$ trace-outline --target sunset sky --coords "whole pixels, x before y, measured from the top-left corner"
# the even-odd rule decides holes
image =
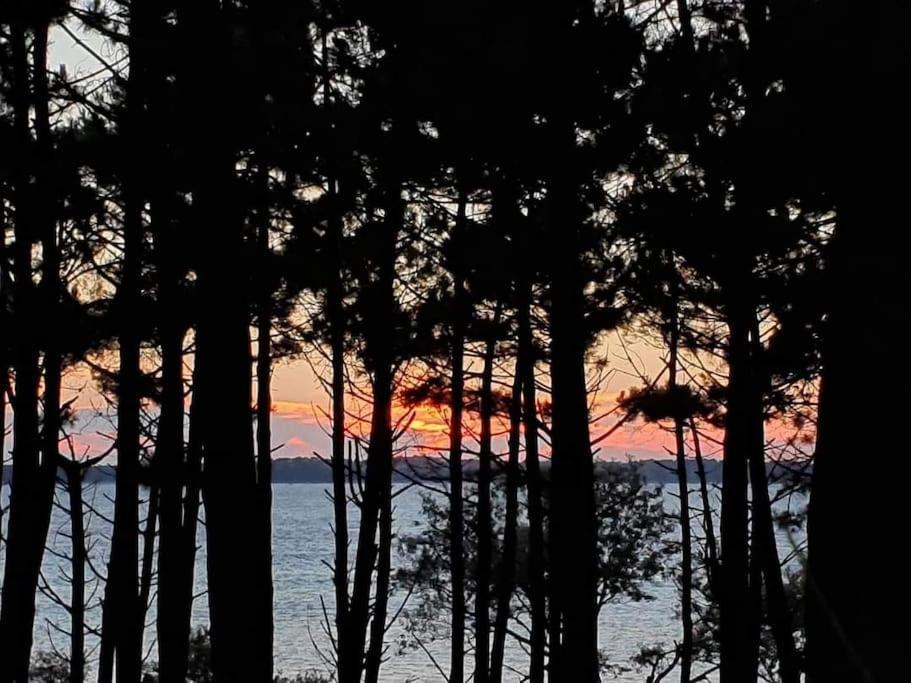
[[[272,426],[275,457],[310,456],[315,452],[326,455],[329,400],[307,361],[279,362],[274,369],[273,388],[274,408]],[[52,31],[49,67],[56,72],[63,66],[70,75],[87,75],[101,68],[89,49],[113,64],[118,58],[92,34],[84,34],[72,26],[77,38],[85,39],[89,51],[59,27]],[[81,394],[76,404],[80,415],[78,427],[83,433],[77,441],[95,453],[110,448],[113,427],[99,412],[104,412],[104,401],[91,388],[91,383],[83,372],[74,372],[66,383],[71,391]],[[663,457],[667,455],[663,447],[672,445],[666,433],[657,427],[632,424],[621,428],[601,444],[599,456],[611,458],[642,457]],[[411,422],[409,437],[403,440],[410,444],[409,453],[432,452],[434,447],[446,447],[447,438],[447,416],[433,406],[417,408]],[[615,344],[595,351],[611,359],[612,377],[599,391],[593,414],[605,413],[612,407],[614,398],[620,391],[641,383]],[[658,352],[646,345],[632,343],[631,350],[640,365],[651,377],[661,371],[662,363]],[[612,425],[615,419],[610,418],[592,426],[593,439]],[[469,413],[466,437],[470,440],[471,422],[474,418]],[[401,417],[407,411],[399,404],[395,418]]]
[[[295,361],[276,365],[273,383],[274,410],[273,415],[273,437],[276,445],[284,444],[275,456],[309,456],[315,451],[325,454],[329,441],[323,430],[328,428],[328,398],[306,362]],[[636,423],[623,426],[601,444],[600,456],[610,458],[643,457],[666,457],[664,447],[673,445],[667,434],[659,428]],[[446,449],[448,441],[448,412],[426,404],[415,409],[410,424],[410,439],[404,439],[402,444],[411,443],[410,453],[431,452],[436,448]],[[642,384],[614,345],[607,342],[599,354],[613,359],[613,375],[598,392],[592,415],[607,413],[615,404],[618,392]],[[641,343],[635,345],[636,360],[652,377],[660,372],[663,364],[657,352]],[[609,417],[592,426],[592,438],[596,437],[615,424],[615,417]],[[469,413],[466,417],[466,435],[469,439],[477,418]],[[397,403],[394,419],[402,418],[408,410]],[[501,448],[505,448],[505,441],[501,439]],[[506,425],[500,425],[500,433]]]
[[[273,386],[274,408],[272,426],[275,457],[311,456],[315,452],[327,455],[328,443],[327,437],[329,400],[308,362],[297,360],[277,363],[274,371]],[[610,411],[619,392],[642,384],[639,373],[654,379],[663,369],[661,354],[653,345],[629,338],[625,340],[625,349],[615,336],[593,351],[596,358],[608,359],[609,377],[597,392],[592,414],[599,415]],[[625,425],[599,444],[598,457],[615,459],[667,457],[673,438],[661,427],[634,422]],[[78,439],[79,446],[97,452],[110,448],[113,428],[105,414],[104,401],[98,396],[84,372],[73,372],[66,383],[71,392],[81,393],[76,405],[80,416],[76,428],[83,433]],[[50,69],[58,72],[62,65],[70,75],[88,75],[101,67],[92,51],[114,64],[119,58],[94,37],[83,34],[73,27],[77,37],[86,39],[87,49],[59,27],[51,33]],[[436,448],[445,448],[447,443],[447,415],[433,406],[421,406],[414,411],[409,432],[403,443],[409,445],[408,454],[433,453]],[[592,439],[597,438],[615,423],[615,415],[592,424]],[[771,425],[768,432],[776,438],[787,438],[793,430],[789,427]],[[471,448],[471,424],[476,418],[467,413],[467,446]],[[719,448],[708,440],[703,446],[707,456],[715,453]],[[407,410],[397,404],[395,419],[403,417]],[[500,439],[497,446],[505,449],[505,440]]]
[[[272,387],[273,403],[272,426],[274,457],[309,457],[317,453],[328,456],[329,399],[308,362],[301,359],[276,363]],[[64,392],[67,399],[74,398],[75,422],[70,429],[77,455],[102,453],[111,448],[114,434],[113,409],[99,392],[89,372],[83,367],[69,370],[64,378]],[[397,402],[394,409],[394,421],[409,421],[409,428],[399,442],[403,455],[436,454],[448,447],[448,410],[425,404],[410,409]],[[671,436],[659,427],[633,422],[621,427],[598,445],[598,457],[613,459],[668,457],[666,449],[673,445]],[[595,348],[594,357],[608,358],[613,369],[593,399],[592,416],[607,414],[615,405],[618,392],[642,385],[615,339]],[[653,377],[660,373],[663,363],[657,351],[641,342],[627,346],[637,366]],[[357,414],[367,415],[368,406],[349,395],[349,428],[354,434],[367,429],[366,423],[358,425]],[[465,419],[466,450],[474,450],[478,422],[477,415],[466,411]],[[592,438],[596,439],[616,423],[616,416],[612,415],[592,424]],[[505,451],[505,424],[499,421],[495,426],[495,450]],[[714,453],[716,446],[708,441],[704,446],[706,454]],[[477,370],[467,365],[469,372]]]

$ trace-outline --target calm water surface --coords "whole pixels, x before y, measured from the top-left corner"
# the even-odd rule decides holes
[[[275,670],[288,675],[326,668],[319,651],[328,652],[328,639],[323,631],[322,598],[330,615],[334,599],[331,572],[326,565],[332,561],[333,543],[330,528],[332,509],[324,484],[279,484],[274,487]],[[627,664],[643,645],[670,644],[679,637],[676,588],[668,581],[656,581],[647,587],[654,600],[642,602],[609,604],[600,617],[600,643],[614,664]],[[110,531],[102,516],[111,516],[113,485],[101,484],[86,489],[96,513],[89,513],[93,563],[98,572],[105,571]],[[399,654],[391,644],[381,679],[390,683],[443,680],[427,655],[417,650]],[[66,612],[43,594],[38,598],[38,618],[35,631],[36,650],[68,649],[68,637],[56,628],[68,626]],[[421,494],[413,488],[396,497],[396,534],[412,534],[422,526]],[[200,625],[207,623],[207,605],[204,593],[205,549],[202,536],[197,566],[198,597],[194,605],[194,622]],[[48,554],[43,575],[62,597],[68,598],[65,562]],[[51,530],[51,546],[64,553],[68,548],[66,514],[58,509]],[[506,663],[521,671],[527,667],[527,659],[519,644],[511,642]],[[94,606],[89,612],[90,624],[100,624],[100,586],[92,596],[92,586],[86,589]],[[150,611],[147,644],[149,662],[155,660],[154,608]],[[446,670],[448,643],[436,642],[428,648]],[[647,673],[632,670],[612,680],[643,682]],[[783,553],[794,545],[783,531],[779,538]],[[403,629],[395,624],[386,639],[393,644]],[[397,610],[403,597],[397,594],[390,602],[390,615]],[[671,513],[677,502],[666,491],[666,506]],[[89,636],[90,656],[96,656],[97,641]],[[350,519],[351,532],[356,531],[357,517]],[[506,680],[521,680],[516,674]]]

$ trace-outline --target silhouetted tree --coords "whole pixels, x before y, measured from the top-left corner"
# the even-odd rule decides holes
[[[7,398],[12,409],[12,460],[0,618],[0,683],[34,677],[84,679],[86,650],[81,466],[60,458],[59,445],[73,406],[61,378],[70,367],[89,374],[110,408],[116,455],[114,517],[98,655],[98,681],[273,680],[271,379],[275,360],[306,349],[330,392],[335,614],[325,613],[339,683],[379,682],[394,605],[394,464],[413,409],[426,404],[448,411],[445,502],[427,502],[427,533],[402,540],[412,564],[402,574],[422,601],[408,618],[450,638],[443,676],[461,683],[469,654],[475,683],[502,681],[513,639],[528,647],[530,683],[595,681],[600,677],[598,610],[615,593],[644,598],[641,578],[655,576],[666,556],[656,496],[598,460],[595,448],[629,419],[658,422],[673,435],[680,532],[681,642],[640,653],[653,678],[697,679],[717,664],[723,683],[773,678],[814,681],[900,678],[894,619],[900,565],[890,553],[902,511],[858,455],[896,451],[884,429],[872,437],[859,425],[858,395],[885,395],[905,374],[860,369],[856,357],[884,348],[905,320],[899,264],[905,134],[900,82],[908,67],[903,7],[883,1],[861,8],[809,0],[563,2],[529,8],[516,2],[409,5],[332,0],[297,3],[243,0],[81,2],[8,0],[0,11],[0,452],[6,447]],[[69,667],[31,653],[41,569],[59,474],[68,481],[73,582]],[[591,350],[620,326],[667,350],[669,374],[626,397],[620,422],[594,435],[592,371],[605,368]],[[778,425],[813,423],[818,389],[819,434],[812,478],[805,598],[776,541],[776,507],[783,488],[768,466],[783,457],[785,469],[809,468],[798,446],[779,447]],[[192,631],[199,505],[205,506],[206,584],[211,637]],[[86,75],[51,69],[55,30],[69,36],[99,69]],[[723,462],[718,535],[702,449],[718,429]],[[156,589],[158,669],[142,671],[146,611]],[[899,423],[904,404],[882,399],[877,419]],[[806,658],[801,629],[800,598],[806,602]],[[359,527],[349,534],[351,504],[359,511]],[[694,464],[700,502],[689,489]]]
[[[0,662],[0,681],[27,681],[35,612],[35,596],[50,519],[56,473],[59,431],[61,354],[51,326],[58,309],[60,275],[57,236],[57,199],[55,188],[55,153],[51,127],[47,64],[48,33],[52,23],[63,13],[65,5],[52,3],[33,6],[28,3],[16,3],[8,8],[11,68],[11,87],[9,98],[13,114],[13,138],[17,151],[12,178],[12,197],[14,205],[13,314],[18,333],[14,343],[13,362],[15,380],[13,460],[3,593],[0,614],[0,639],[7,654]],[[44,349],[44,413],[40,428],[38,417],[39,395],[39,352]],[[42,247],[41,284],[36,287],[33,278],[32,246],[37,243]],[[32,325],[32,317],[39,310],[44,317],[44,324]],[[34,138],[29,122],[34,119]]]
[[[903,173],[894,171],[892,161],[906,155],[910,142],[901,115],[899,84],[908,70],[908,55],[898,35],[908,15],[905,5],[874,2],[859,15],[848,7],[801,1],[782,14],[786,90],[791,93],[791,121],[800,154],[797,169],[805,195],[835,210],[835,231],[826,257],[822,300],[825,312],[821,343],[821,382],[818,431],[809,509],[806,606],[807,680],[880,681],[903,676],[902,648],[898,633],[886,625],[904,593],[896,582],[901,563],[881,556],[904,514],[900,497],[884,494],[880,476],[859,457],[876,454],[878,463],[890,468],[901,456],[888,430],[865,430],[857,422],[857,397],[902,384],[908,370],[903,365],[886,374],[867,375],[856,362],[870,348],[886,354],[891,347],[880,331],[900,329],[907,320],[907,307],[900,304],[901,259],[895,247],[896,229],[903,221],[902,193]],[[901,401],[887,400],[877,409],[877,419],[894,425],[904,409]],[[857,312],[862,310],[876,325],[857,325]],[[854,500],[865,512],[861,516],[852,511]],[[883,170],[872,174],[856,172],[861,168]]]
[[[206,515],[207,578],[211,625],[213,673],[219,681],[262,681],[262,670],[273,654],[263,650],[258,635],[260,595],[267,588],[258,581],[256,558],[258,520],[251,403],[251,362],[248,295],[244,280],[236,275],[244,270],[246,259],[241,207],[232,204],[237,184],[235,163],[240,134],[222,115],[211,119],[206,113],[210,103],[220,100],[231,88],[228,68],[209,70],[209,58],[215,53],[226,66],[234,61],[233,40],[239,9],[234,3],[207,3],[178,6],[179,47],[182,70],[178,77],[191,142],[187,162],[193,166],[192,201],[196,247],[195,260],[200,312],[196,328],[193,429],[203,463],[202,492]],[[204,252],[206,244],[218,244],[218,258]],[[199,40],[204,34],[213,38],[208,44]]]
[[[119,124],[125,144],[120,169],[123,196],[122,263],[115,304],[118,332],[119,369],[117,379],[117,469],[113,536],[105,594],[99,669],[99,682],[112,681],[115,659],[118,682],[139,680],[141,674],[144,606],[140,603],[139,550],[139,509],[141,340],[139,321],[135,314],[139,306],[145,232],[143,212],[148,196],[143,161],[146,157],[145,125],[147,120],[148,77],[152,23],[155,18],[142,3],[131,3],[129,10],[129,39],[130,71],[124,94],[125,103]]]

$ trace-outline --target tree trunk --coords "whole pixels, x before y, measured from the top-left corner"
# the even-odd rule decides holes
[[[391,466],[391,372],[376,370],[374,382],[373,413],[369,445],[364,499],[361,509],[361,518],[355,566],[354,590],[352,597],[351,632],[351,659],[348,666],[351,682],[359,682],[364,667],[365,647],[367,643],[367,628],[370,617],[370,596],[373,570],[377,568],[379,574],[378,560],[382,548],[378,547],[377,534],[384,505],[386,482],[390,480]],[[373,619],[385,619],[385,614],[381,615],[374,609]]]
[[[269,241],[270,214],[267,207],[268,175],[266,169],[259,169],[262,178],[263,208],[257,235],[261,261],[257,321],[257,360],[256,367],[257,389],[256,415],[257,503],[259,546],[257,557],[258,581],[261,590],[258,620],[259,653],[264,653],[259,662],[261,669],[261,680],[271,681],[273,677],[273,660],[272,656],[274,635],[273,612],[272,543],[272,507],[271,384],[272,362],[271,328],[272,316],[272,292],[268,282],[270,252]]]
[[[902,89],[894,86],[905,78],[911,61],[904,36],[909,17],[908,3],[875,2],[859,7],[850,3],[826,3],[823,16],[828,34],[819,58],[826,78],[812,84],[820,104],[810,117],[824,117],[831,111],[840,112],[824,142],[832,146],[830,187],[836,202],[837,222],[826,268],[828,275],[822,294],[827,315],[821,336],[822,371],[818,429],[809,512],[806,592],[807,682],[820,683],[836,680],[847,683],[891,681],[907,678],[905,628],[898,627],[907,602],[907,567],[894,540],[904,535],[908,510],[901,486],[909,471],[907,447],[895,433],[907,419],[906,401],[895,396],[896,388],[909,386],[909,366],[902,359],[869,373],[862,370],[872,359],[885,359],[893,350],[903,359],[904,333],[910,320],[907,300],[907,251],[901,238],[905,235],[906,174],[890,172],[891,160],[907,158],[911,146]],[[872,427],[861,411],[873,406],[876,419]],[[883,173],[855,173],[858,168],[885,169]],[[837,131],[849,131],[851,135],[835,137]]]
[[[189,622],[184,623],[183,614],[189,614],[185,584],[193,585],[194,557],[185,562],[183,528],[191,521],[183,518],[183,499],[185,487],[189,497],[188,469],[185,456],[183,350],[184,329],[181,321],[175,319],[174,311],[178,310],[180,270],[173,263],[173,233],[176,227],[169,224],[166,212],[153,202],[153,210],[159,226],[155,242],[159,273],[159,322],[162,363],[162,392],[154,463],[159,489],[159,529],[157,627],[159,655],[159,676],[161,683],[183,683],[186,676],[189,636]],[[195,549],[195,521],[192,525]]]
[[[52,145],[48,112],[47,61],[48,26],[47,22],[34,26],[33,54],[34,70],[33,98],[29,96],[26,26],[13,22],[10,39],[13,65],[14,136],[21,146],[22,159],[34,159],[34,188],[30,187],[31,171],[17,163],[14,170],[15,232],[14,270],[15,274],[14,309],[19,330],[14,345],[13,365],[16,377],[13,434],[14,442],[6,559],[0,617],[0,643],[4,644],[5,660],[0,661],[0,683],[27,681],[35,616],[35,598],[51,513],[56,472],[60,411],[60,358],[50,321],[54,320],[59,282],[59,258],[57,252],[55,207],[47,198],[56,196],[51,183]],[[40,437],[38,415],[38,350],[42,343],[45,347],[45,412]],[[39,297],[32,280],[32,244],[37,234],[42,244],[42,287]],[[34,101],[37,136],[36,154],[30,157],[29,100]],[[48,324],[37,329],[34,323],[36,309]]]
[[[391,477],[392,471],[391,466],[387,472],[389,480],[381,492],[382,498],[379,523],[379,552],[377,562],[375,595],[368,650],[366,658],[365,683],[378,683],[384,650],[384,639],[386,631],[386,621],[390,588],[392,540],[392,524]]]
[[[722,683],[746,683],[750,680],[754,666],[753,627],[754,617],[750,592],[750,570],[748,545],[747,462],[754,436],[751,427],[751,388],[752,378],[750,344],[751,315],[749,306],[737,302],[731,306],[728,321],[729,330],[727,407],[723,448],[723,478],[721,522],[721,559],[720,596],[721,661],[720,670]]]
[[[200,190],[199,215],[222,234],[220,257],[199,268],[199,284],[203,315],[198,323],[196,363],[199,375],[194,389],[199,402],[197,415],[200,447],[203,458],[203,499],[206,515],[208,593],[210,610],[213,668],[216,681],[263,681],[261,662],[272,654],[261,651],[259,613],[264,587],[260,582],[256,559],[262,523],[258,510],[251,413],[251,360],[247,308],[241,279],[237,276],[243,269],[243,242],[239,226],[230,212],[216,207],[232,194],[233,165],[223,163],[206,175],[211,185]]]
[[[676,4],[678,20],[680,24],[681,35],[688,50],[692,51],[694,38],[691,14],[691,9],[688,4],[688,0],[677,0]]]
[[[454,316],[451,355],[451,403],[449,465],[450,542],[449,546],[452,589],[452,604],[450,673],[449,678],[450,683],[460,683],[465,680],[464,671],[465,644],[464,639],[466,610],[465,601],[464,512],[462,454],[462,425],[464,402],[464,362],[465,328],[467,315],[465,286],[461,270],[461,263],[456,263],[453,274],[454,298],[453,302]],[[463,192],[459,192],[457,216],[453,240],[459,250],[465,226],[467,198]]]
[[[143,608],[139,600],[139,501],[140,383],[142,375],[140,364],[140,335],[135,314],[140,298],[141,253],[144,239],[143,213],[145,202],[145,130],[147,52],[151,16],[138,4],[130,8],[130,71],[127,86],[127,106],[123,125],[126,148],[123,160],[124,224],[123,266],[116,300],[119,330],[119,370],[117,390],[117,467],[114,522],[108,577],[104,602],[103,627],[111,630],[102,636],[99,669],[99,683],[110,682],[115,658],[118,683],[131,683],[141,678]]]
[[[380,524],[380,518],[390,492],[392,469],[392,405],[394,370],[394,357],[388,325],[394,316],[395,257],[399,231],[404,219],[404,210],[400,183],[388,178],[386,188],[385,240],[375,255],[379,273],[375,286],[377,294],[378,308],[369,312],[367,351],[372,374],[373,404],[366,470],[366,479],[356,554],[349,626],[349,655],[347,666],[350,683],[359,683],[365,664],[368,624],[370,617],[371,586],[374,569],[381,570],[389,564],[384,560],[377,564],[380,551],[387,548],[378,548],[377,532]],[[384,621],[387,615],[374,608],[372,619]],[[378,574],[377,585],[384,580]]]
[[[674,427],[679,505],[679,520],[681,531],[681,614],[682,638],[679,646],[681,683],[689,683],[692,671],[693,641],[692,597],[693,581],[691,524],[688,477],[685,447],[684,425],[685,417],[679,410],[674,417]],[[675,292],[670,317],[671,326],[669,344],[670,357],[668,367],[669,375],[668,390],[672,396],[676,396],[679,349],[679,310]]]
[[[543,683],[545,670],[546,633],[547,629],[544,542],[544,520],[542,496],[542,483],[539,459],[534,346],[531,325],[531,284],[525,276],[521,285],[522,298],[519,309],[519,343],[517,363],[517,371],[521,374],[523,397],[523,425],[525,444],[525,458],[526,486],[528,502],[529,540],[528,580],[531,617],[529,683]]]
[[[349,661],[348,642],[349,593],[348,550],[349,537],[348,530],[345,450],[345,386],[344,323],[341,302],[341,270],[334,279],[336,283],[329,295],[329,307],[332,366],[332,451],[331,458],[333,485],[334,533],[335,548],[334,561],[334,581],[336,604],[337,673],[339,682],[348,681],[347,666]]]
[[[693,441],[694,455],[700,487],[700,499],[702,504],[703,526],[706,539],[706,550],[708,566],[707,570],[709,590],[716,599],[718,595],[717,584],[719,576],[718,552],[711,501],[709,493],[705,467],[702,455],[701,444],[696,423],[694,418],[690,418],[690,429]]]
[[[871,358],[882,352],[885,337],[907,328],[905,252],[898,247],[892,226],[895,216],[900,214],[904,193],[898,176],[882,185],[883,177],[855,180],[844,192],[832,249],[827,306],[829,313],[823,333],[822,352],[823,367],[818,430],[808,522],[807,609],[807,680],[811,682],[880,683],[906,677],[903,630],[894,626],[903,608],[905,565],[893,552],[895,539],[901,536],[907,512],[901,492],[882,480],[885,471],[893,482],[903,481],[908,470],[903,447],[895,444],[893,429],[867,429],[858,420],[858,401],[875,400],[877,424],[900,425],[905,419],[905,402],[895,398],[875,399],[908,382],[907,365],[901,363],[887,373],[860,373],[857,359]],[[889,150],[909,149],[906,132],[895,139],[887,132]],[[858,310],[876,325],[857,325]]]
[[[757,464],[751,460],[751,481],[753,516],[753,533],[757,535],[757,542],[754,546],[758,553],[754,559],[761,566],[769,619],[778,652],[779,673],[782,683],[800,683],[800,671],[794,639],[794,626],[786,596],[772,518],[765,462],[764,458]]]
[[[146,520],[142,531],[143,545],[141,565],[139,576],[139,600],[140,609],[138,629],[141,644],[144,638],[145,622],[150,602],[154,572],[155,546],[159,516],[160,500],[160,493],[155,485],[149,487],[149,495]]]
[[[336,608],[336,645],[337,679],[342,683],[348,682],[347,665],[349,660],[348,641],[349,592],[348,551],[349,536],[348,531],[345,448],[345,315],[343,304],[345,286],[342,261],[343,217],[339,199],[339,189],[335,171],[333,141],[330,136],[330,149],[327,155],[327,192],[329,197],[328,244],[332,265],[327,290],[327,313],[330,337],[332,404],[332,443],[331,462],[333,485],[334,537],[334,565],[333,578]],[[328,118],[332,103],[330,81],[328,43],[327,39],[328,27],[324,25],[321,42],[323,70],[322,74],[323,106]]]
[[[490,670],[490,683],[501,683],[503,676],[504,657],[508,623],[511,613],[511,604],[516,582],[516,564],[519,502],[518,498],[520,434],[522,417],[522,384],[521,375],[517,366],[515,371],[510,400],[510,424],[508,444],[508,458],[506,470],[506,504],[504,526],[503,550],[498,569],[496,592],[497,603],[494,623]]]
[[[99,646],[98,671],[97,679],[98,683],[112,683],[114,675],[114,666],[116,627],[115,622],[116,617],[114,608],[103,608],[114,602],[114,585],[111,578],[111,569],[109,561],[108,575],[106,579],[104,596],[102,600],[102,607],[101,630]]]
[[[265,588],[260,582],[256,559],[261,535],[261,517],[257,512],[257,481],[251,405],[251,353],[249,303],[244,273],[247,267],[241,208],[236,206],[234,130],[229,118],[209,116],[213,103],[222,102],[232,86],[229,68],[211,69],[212,63],[230,64],[234,37],[234,2],[219,3],[190,3],[178,6],[178,25],[182,34],[184,80],[181,84],[188,108],[193,144],[189,159],[194,168],[192,200],[199,243],[217,248],[217,256],[201,254],[196,264],[199,312],[196,335],[193,430],[203,464],[202,488],[206,517],[207,571],[213,676],[222,683],[265,683],[262,664],[272,654],[262,650],[260,613]],[[203,47],[201,36],[211,37]]]
[[[182,502],[182,525],[179,531],[179,554],[177,560],[177,591],[175,595],[176,611],[175,623],[179,629],[175,639],[179,637],[178,664],[185,669],[188,662],[193,610],[197,545],[197,535],[203,478],[203,448],[200,434],[199,403],[195,394],[189,412],[189,428],[184,479],[185,491]],[[194,367],[192,385],[198,386],[198,374]],[[182,677],[178,683],[185,683]]]
[[[198,473],[191,473],[186,453],[185,424],[184,341],[189,323],[182,315],[182,287],[185,254],[181,247],[181,232],[186,227],[177,220],[176,188],[167,177],[155,176],[150,183],[153,247],[157,278],[156,314],[161,358],[161,396],[153,468],[159,492],[159,535],[157,599],[157,637],[159,660],[158,676],[161,683],[184,683],[187,671],[195,561],[197,510],[188,510],[191,496],[198,500]],[[172,94],[163,73],[147,78],[150,91],[149,117],[152,122],[162,121],[167,114]],[[155,147],[149,153],[161,168],[173,162],[168,153],[167,126],[153,124],[149,127]],[[161,16],[156,16],[152,36],[156,56],[164,49],[168,38]],[[184,540],[187,533],[190,538],[189,544]]]
[[[756,539],[754,545],[755,553],[752,559],[761,570],[769,620],[777,650],[781,683],[800,683],[800,671],[794,638],[794,627],[785,591],[776,539],[768,485],[765,456],[764,418],[761,395],[757,393],[754,399],[754,445],[750,452],[750,469],[752,517],[752,532]],[[754,324],[751,333],[753,354],[758,359],[762,351],[759,341],[759,327],[754,318]]]
[[[197,334],[197,359],[199,378],[195,391],[199,394],[199,438],[203,459],[203,500],[206,512],[207,568],[214,676],[218,681],[263,681],[261,663],[268,654],[259,650],[259,609],[264,588],[260,583],[255,560],[261,521],[256,513],[256,488],[250,404],[250,353],[246,311],[241,293],[231,282],[241,267],[241,258],[230,258],[223,250],[222,257],[234,265],[229,271],[200,273],[200,286],[204,291],[205,310],[220,311],[218,316],[205,316],[200,321]],[[240,300],[226,309],[223,302]],[[231,250],[239,257],[239,248]]]
[[[194,566],[192,557],[188,566],[184,559],[184,525],[189,523],[182,516],[184,487],[187,482],[187,469],[184,452],[183,330],[169,318],[173,311],[168,302],[176,301],[172,294],[176,283],[162,282],[159,289],[160,303],[163,312],[161,324],[162,334],[161,348],[162,358],[162,398],[155,455],[156,472],[159,477],[160,532],[158,562],[158,600],[157,629],[160,664],[159,677],[162,683],[183,683],[186,676],[189,631],[184,628],[182,616],[189,608],[185,607],[186,591],[180,587],[188,582],[192,586]],[[175,273],[166,273],[163,278],[169,281],[177,277]]]
[[[70,683],[83,683],[85,676],[85,586],[86,545],[83,503],[83,483],[84,469],[81,464],[73,461],[65,461],[65,468],[69,502],[71,557],[70,642]]]
[[[558,120],[553,123],[554,147],[558,153],[552,161],[555,171],[548,184],[547,221],[552,256],[550,265],[551,299],[550,321],[552,398],[553,408],[552,435],[551,560],[557,612],[562,626],[562,640],[558,647],[551,643],[551,653],[558,656],[556,683],[582,683],[600,680],[598,659],[597,596],[597,539],[595,513],[593,462],[589,434],[588,396],[585,372],[586,341],[580,238],[581,220],[575,186],[566,178],[566,169],[571,168],[576,134],[572,122]]]
[[[474,682],[486,683],[489,672],[490,616],[490,595],[493,535],[492,530],[491,507],[492,429],[493,405],[493,366],[496,348],[496,339],[492,331],[485,344],[480,393],[480,438],[478,463],[477,500],[477,559],[475,605],[475,641]],[[498,303],[495,315],[494,326],[499,322],[500,308]]]

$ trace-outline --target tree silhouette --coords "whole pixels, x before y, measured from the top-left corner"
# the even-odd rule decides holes
[[[900,453],[888,428],[903,419],[903,401],[884,398],[904,378],[904,368],[871,368],[867,358],[896,356],[894,337],[907,317],[901,296],[902,159],[908,148],[900,94],[909,56],[903,46],[904,8],[883,1],[859,8],[812,0],[674,0],[399,4],[330,0],[290,3],[242,0],[73,2],[8,0],[0,9],[0,439],[10,496],[2,515],[3,584],[0,593],[0,682],[97,674],[98,681],[273,681],[283,654],[276,648],[273,505],[274,412],[285,386],[272,382],[277,361],[308,363],[328,394],[326,445],[314,445],[331,470],[333,609],[324,607],[327,665],[340,683],[385,680],[394,622],[403,616],[417,648],[420,625],[448,642],[435,671],[450,681],[503,682],[522,652],[531,683],[595,681],[607,671],[598,612],[612,593],[640,598],[666,558],[656,498],[638,480],[626,479],[598,451],[625,427],[667,436],[676,482],[675,561],[665,568],[679,587],[679,643],[646,645],[633,662],[654,679],[745,681],[895,680],[900,677],[895,619],[901,563],[892,557],[902,510],[880,481]],[[67,493],[73,593],[55,604],[71,609],[69,670],[44,656],[31,668],[37,593],[61,596],[41,573],[57,495]],[[82,481],[113,475],[111,541],[105,577],[85,550]],[[805,570],[781,541],[779,506],[795,487],[810,491]],[[419,533],[397,538],[396,497],[414,486],[434,491]],[[111,434],[80,432],[82,392],[103,403]],[[103,585],[100,631],[85,626],[98,605],[84,591],[86,565]],[[60,443],[110,437],[111,443],[80,458],[60,456]],[[440,413],[440,439],[426,444],[413,424],[424,411]],[[618,398],[598,380],[626,373],[642,384]],[[197,584],[206,591],[208,632],[193,631]],[[61,41],[86,57],[71,74],[58,58]],[[723,458],[720,491],[711,491],[711,449]],[[643,365],[625,343],[632,335],[650,356]],[[205,543],[205,571],[197,577],[197,539]],[[145,630],[154,603],[155,633]]]

